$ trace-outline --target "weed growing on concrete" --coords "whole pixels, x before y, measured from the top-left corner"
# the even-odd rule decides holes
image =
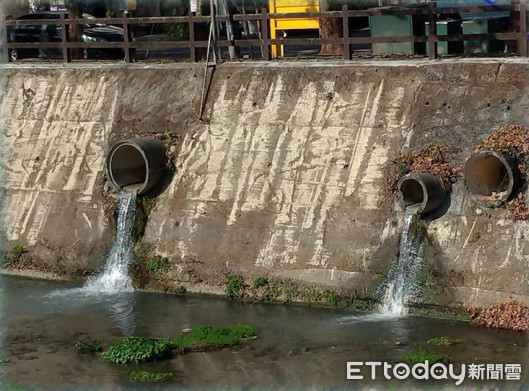
[[[158,372],[136,371],[130,372],[128,377],[130,382],[155,382],[165,380],[173,376],[172,372]]]
[[[134,241],[139,241],[143,237],[148,219],[151,211],[156,204],[156,198],[144,196],[141,196],[136,199],[137,212],[134,224],[133,235]]]
[[[509,124],[493,131],[482,141],[478,143],[475,149],[476,152],[482,150],[490,150],[502,154],[507,154],[517,159],[519,166],[520,172],[523,173],[526,171],[526,160],[529,155],[529,130],[522,125],[518,124]]]
[[[157,256],[148,260],[147,265],[147,269],[152,278],[158,278],[160,274],[161,274],[168,271],[169,269],[169,261],[166,257]]]
[[[177,287],[170,290],[170,293],[178,295],[184,295],[187,293],[187,289],[185,286],[181,285],[177,286]]]
[[[525,194],[523,192],[519,192],[518,195],[511,200],[506,203],[506,207],[511,213],[514,220],[529,220],[529,207],[527,206],[527,202]]]
[[[17,245],[13,247],[13,248],[10,255],[4,260],[4,266],[7,266],[6,267],[21,263],[23,254],[29,253],[28,252],[28,251],[24,246],[20,245]]]
[[[334,292],[330,290],[325,290],[323,293],[324,298],[327,304],[328,304],[331,306],[335,307],[338,305],[339,301],[339,296]]]
[[[99,341],[93,340],[89,338],[85,339],[79,340],[77,340],[73,343],[74,347],[79,353],[84,354],[98,352],[102,351],[102,347]]]
[[[491,132],[487,138],[477,144],[475,151],[488,150],[501,154],[512,156],[517,160],[520,173],[524,176],[527,170],[527,161],[529,158],[529,130],[522,125],[518,124],[511,124],[502,127]],[[523,189],[518,189],[518,193],[513,199],[506,203],[505,207],[510,211],[514,220],[525,220],[529,219],[529,207]]]
[[[323,296],[323,292],[316,288],[305,286],[301,286],[299,293],[306,299],[309,304],[313,302],[320,302]]]
[[[256,289],[262,287],[267,286],[269,282],[267,277],[259,276],[255,278],[251,285],[252,288]]]
[[[512,300],[496,305],[494,305],[486,309],[480,309],[473,307],[468,307],[467,311],[472,322],[477,325],[493,328],[500,328],[518,331],[529,331],[529,307],[522,303]]]
[[[463,341],[459,339],[454,338],[445,336],[440,336],[442,337],[436,337],[430,338],[427,342],[428,344],[438,346],[449,346],[462,343]]]
[[[283,304],[288,304],[292,302],[296,297],[297,296],[297,292],[295,289],[291,288],[286,288],[284,292],[284,295]]]
[[[394,162],[394,166],[388,177],[388,185],[393,191],[397,190],[396,186],[401,177],[409,173],[428,172],[436,176],[442,180],[445,190],[450,190],[453,183],[455,183],[461,172],[461,168],[453,164],[452,156],[445,145],[436,143],[432,143],[406,153],[398,154]]]
[[[277,300],[280,296],[282,291],[281,288],[277,282],[271,282],[267,284],[264,292],[261,296],[261,300],[266,301],[272,301]]]
[[[439,354],[428,352],[421,348],[413,349],[400,356],[400,360],[407,363],[411,364],[424,363],[427,359],[430,364],[437,363],[447,363],[449,360],[447,356],[442,354]]]
[[[225,277],[226,282],[225,293],[228,298],[232,299],[236,299],[241,298],[245,296],[245,287],[244,278],[239,274],[227,274]]]

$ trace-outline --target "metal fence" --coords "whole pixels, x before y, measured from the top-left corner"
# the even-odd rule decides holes
[[[433,59],[438,58],[436,42],[447,41],[477,41],[482,40],[517,41],[517,55],[527,57],[527,41],[526,0],[508,5],[491,5],[460,7],[438,7],[435,2],[416,7],[392,7],[381,9],[349,10],[345,4],[341,11],[293,13],[269,13],[264,7],[259,14],[236,14],[228,16],[215,16],[216,22],[239,21],[257,21],[260,25],[258,39],[218,39],[216,43],[217,47],[260,47],[262,60],[270,60],[271,56],[270,45],[314,45],[331,44],[343,46],[343,58],[350,61],[353,53],[351,46],[355,44],[394,43],[426,43],[428,48],[428,58]],[[210,22],[210,16],[196,16],[191,13],[187,16],[173,17],[129,17],[125,14],[120,18],[70,19],[63,14],[57,19],[11,20],[2,19],[3,37],[3,61],[9,61],[8,51],[12,49],[61,49],[63,62],[72,62],[71,52],[75,49],[122,49],[124,53],[124,61],[133,62],[133,50],[154,50],[168,48],[189,48],[189,60],[194,61],[202,60],[197,53],[199,49],[208,47],[208,39],[197,40],[196,33],[198,25]],[[479,34],[459,34],[437,35],[437,20],[443,15],[465,13],[485,13],[509,10],[519,21],[516,31]],[[428,23],[428,34],[404,36],[364,37],[351,37],[349,26],[350,18],[382,15],[408,15],[412,16],[423,15]],[[342,18],[343,36],[339,38],[289,38],[269,39],[269,24],[272,19],[316,18],[320,19],[331,18]],[[139,42],[132,39],[131,29],[134,24],[176,24],[185,22],[189,29],[189,39],[185,41],[169,41]],[[70,40],[68,27],[72,24],[94,24],[121,25],[124,31],[124,39],[120,42],[74,42]],[[8,42],[10,28],[19,25],[44,25],[53,24],[61,26],[62,31],[61,42],[42,42],[18,43]]]

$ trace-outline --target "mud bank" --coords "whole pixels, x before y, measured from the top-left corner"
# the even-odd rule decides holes
[[[4,68],[2,119],[5,167],[5,220],[7,249],[22,244],[33,258],[44,264],[62,263],[68,270],[97,268],[112,237],[115,194],[104,176],[104,156],[114,141],[145,134],[162,139],[168,147],[176,171],[150,211],[140,245],[145,253],[167,257],[171,262],[163,280],[189,286],[204,283],[222,288],[225,272],[240,273],[249,281],[260,276],[348,291],[368,297],[397,255],[402,211],[387,187],[387,173],[398,152],[434,141],[445,143],[459,165],[470,155],[476,143],[494,129],[508,123],[528,123],[528,61],[508,60],[417,61],[413,62],[224,64],[216,68],[202,123],[198,120],[202,65],[11,65]],[[477,209],[459,181],[454,185],[447,214],[429,223],[427,257],[431,275],[424,287],[424,304],[488,306],[512,298],[529,303],[527,268],[529,253],[527,222],[512,222],[506,211]]]

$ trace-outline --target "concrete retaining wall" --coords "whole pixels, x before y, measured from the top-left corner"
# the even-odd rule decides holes
[[[112,194],[103,177],[103,159],[111,141],[131,136],[151,134],[171,141],[177,172],[150,215],[143,242],[152,252],[174,259],[172,273],[174,279],[220,283],[225,270],[239,271],[246,275],[266,274],[361,291],[396,258],[402,216],[399,206],[385,188],[388,168],[399,151],[435,140],[445,142],[461,165],[478,140],[491,130],[506,123],[528,123],[528,63],[521,60],[438,62],[247,64],[221,65],[215,72],[203,122],[198,121],[202,65],[136,65],[8,66],[5,72],[2,117],[4,131],[5,221],[7,245],[24,244],[45,263],[60,260],[81,267],[99,262],[113,232],[104,211],[112,206]],[[513,223],[504,211],[476,211],[459,182],[455,185],[449,213],[429,225],[429,258],[437,284],[427,299],[436,303],[486,305],[506,300],[509,296],[529,302],[527,279],[529,252],[527,222]]]

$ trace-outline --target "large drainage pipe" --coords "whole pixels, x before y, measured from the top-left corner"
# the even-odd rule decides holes
[[[124,189],[131,191],[137,191],[139,195],[145,194],[154,189],[163,179],[166,173],[166,168],[167,158],[164,144],[159,140],[151,138],[133,138],[119,141],[112,146],[106,158],[106,165],[107,175],[112,185],[118,190]]]
[[[439,207],[445,202],[447,195],[442,183],[437,177],[429,173],[413,173],[403,176],[396,185],[402,194],[405,209],[423,215],[425,215],[432,212]]]
[[[475,200],[481,205],[487,207],[493,207],[498,206],[507,201],[513,192],[518,186],[520,180],[520,176],[516,159],[507,155],[503,155],[489,150],[484,150],[472,154],[465,164],[464,171],[464,178],[465,184]]]

